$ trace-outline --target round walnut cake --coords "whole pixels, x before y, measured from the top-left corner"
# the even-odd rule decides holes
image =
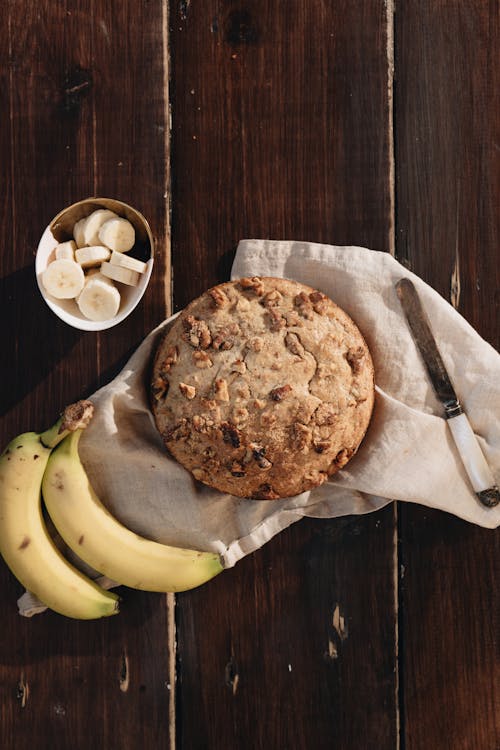
[[[352,320],[323,293],[294,281],[263,276],[219,284],[192,302],[173,323],[157,349],[152,376],[152,407],[156,424],[169,452],[202,483],[236,496],[271,500],[292,496],[319,485],[345,465],[358,448],[368,426],[374,402],[373,365],[366,343]]]

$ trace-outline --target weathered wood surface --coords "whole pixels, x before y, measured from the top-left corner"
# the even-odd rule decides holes
[[[144,335],[165,316],[171,302],[169,204],[172,208],[173,305],[178,309],[208,286],[228,277],[236,244],[241,237],[294,238],[391,250],[454,304],[486,339],[498,347],[498,114],[498,9],[495,3],[406,2],[396,6],[380,1],[189,2],[73,0],[65,4],[8,0],[0,24],[1,190],[0,308],[3,321],[1,379],[1,443],[23,430],[45,428],[63,406],[111,379]],[[304,750],[335,747],[353,750],[496,750],[500,745],[498,693],[498,535],[423,509],[390,506],[372,516],[298,523],[202,589],[171,598],[127,591],[122,614],[108,622],[76,623],[49,613],[29,621],[18,617],[14,601],[22,590],[4,566],[0,566],[0,748],[142,748]],[[65,326],[46,308],[37,291],[33,271],[34,248],[45,225],[61,207],[93,193],[120,198],[140,208],[150,220],[157,244],[154,273],[147,295],[125,324],[102,334],[81,333]],[[172,115],[171,161],[169,157],[169,111]],[[169,42],[170,82],[165,72]]]
[[[499,251],[499,218],[500,192],[498,138],[500,120],[499,9],[497,3],[443,3],[433,0],[405,3],[395,15],[396,61],[395,112],[397,192],[397,256],[448,299],[493,347],[500,346],[499,307],[500,272]],[[403,736],[407,750],[420,750],[424,747],[451,750],[495,750],[500,747],[499,659],[500,601],[500,536],[440,513],[413,507],[400,508],[400,565],[401,695]]]
[[[1,98],[0,158],[2,167],[1,235],[2,403],[1,443],[26,429],[41,429],[53,423],[62,407],[108,381],[143,336],[166,315],[164,293],[167,171],[164,139],[168,129],[163,81],[164,32],[161,2],[114,4],[96,2],[39,3],[5,2],[0,24]],[[2,563],[0,567],[1,594],[0,685],[0,747],[5,748],[110,748],[167,747],[170,674],[165,596],[129,592],[120,616],[106,622],[79,623],[48,613],[28,621],[17,615],[16,599],[22,591]],[[149,217],[158,245],[152,291],[121,328],[98,334],[80,332],[64,325],[45,305],[36,286],[33,262],[38,239],[48,223],[63,206],[92,195],[115,196],[136,206]]]
[[[174,302],[177,309],[210,285],[227,278],[237,241],[244,237],[288,238],[363,244],[387,251],[391,242],[389,71],[387,59],[387,16],[383,3],[257,2],[255,3],[203,3],[175,9],[170,18],[172,67],[172,172],[173,176],[172,259],[174,275]],[[177,731],[178,747],[295,749],[397,747],[397,684],[394,564],[394,515],[391,507],[377,516],[328,522],[300,522],[210,586],[177,598],[178,646],[178,688]]]

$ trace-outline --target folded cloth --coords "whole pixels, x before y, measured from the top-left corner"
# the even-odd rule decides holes
[[[256,275],[286,277],[308,284],[327,294],[352,317],[364,335],[375,363],[376,399],[372,421],[360,449],[347,466],[319,488],[291,498],[271,502],[242,499],[220,493],[194,481],[189,473],[166,453],[149,408],[148,390],[151,359],[157,342],[173,318],[166,321],[147,336],[117,377],[92,396],[96,414],[80,441],[80,455],[98,495],[116,517],[139,534],[167,544],[220,552],[227,568],[266,543],[275,535],[304,516],[326,518],[372,512],[395,500],[437,508],[484,527],[495,528],[500,524],[500,507],[489,509],[481,505],[472,489],[410,333],[394,285],[403,275],[413,280],[430,319],[442,357],[495,478],[500,482],[500,431],[497,426],[500,409],[500,356],[439,294],[386,253],[355,247],[342,247],[291,241],[246,240],[239,242],[231,278]],[[26,594],[19,602],[21,614],[29,615],[42,609]]]

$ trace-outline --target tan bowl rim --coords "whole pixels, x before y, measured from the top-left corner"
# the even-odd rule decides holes
[[[80,205],[90,202],[97,202],[108,201],[120,204],[134,213],[140,218],[143,223],[150,242],[151,252],[152,257],[154,253],[154,240],[152,231],[148,221],[140,211],[126,202],[119,199],[102,196],[98,197],[90,197],[79,200],[71,204],[60,210],[54,218],[50,222],[48,226],[52,230],[53,227],[62,216],[68,211]]]

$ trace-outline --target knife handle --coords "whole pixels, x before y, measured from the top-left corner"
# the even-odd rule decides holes
[[[448,418],[447,422],[473,488],[482,503],[488,507],[495,507],[500,500],[500,493],[492,473],[488,465],[467,417],[464,413]]]

